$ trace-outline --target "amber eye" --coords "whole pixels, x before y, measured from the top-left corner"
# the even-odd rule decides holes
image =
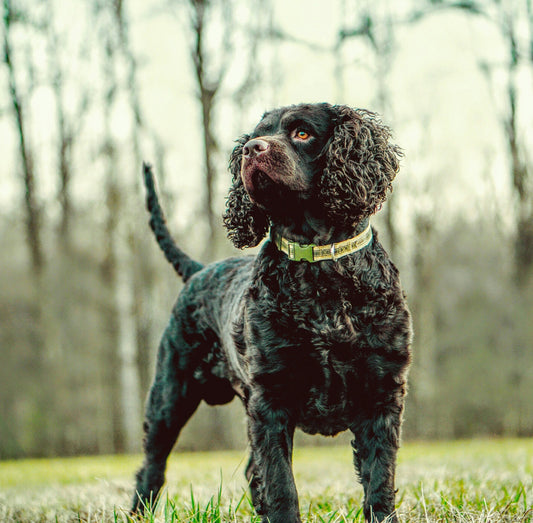
[[[296,130],[295,133],[295,138],[299,139],[300,140],[306,140],[310,138],[310,135],[307,131],[303,130]]]

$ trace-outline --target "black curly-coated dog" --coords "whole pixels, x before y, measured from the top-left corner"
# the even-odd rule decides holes
[[[400,150],[389,142],[390,132],[373,113],[329,104],[304,104],[268,111],[251,134],[241,137],[230,158],[232,181],[224,221],[230,239],[239,248],[255,246],[268,235],[257,256],[231,258],[204,267],[184,254],[172,241],[158,203],[150,167],[144,169],[151,226],[164,253],[186,283],[178,299],[159,347],[156,373],[148,401],[144,429],[145,462],[138,473],[133,512],[156,497],[164,481],[166,461],[180,431],[200,403],[225,404],[238,394],[246,408],[251,455],[246,471],[255,508],[266,523],[300,522],[297,492],[291,467],[294,429],[298,427],[307,432],[331,435],[349,429],[353,433],[354,464],[364,488],[364,512],[366,521],[396,521],[394,475],[410,355],[411,322],[396,269],[369,225],[369,217],[380,209],[399,167]]]

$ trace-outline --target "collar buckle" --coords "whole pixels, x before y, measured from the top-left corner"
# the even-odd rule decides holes
[[[313,244],[305,245],[301,245],[296,242],[288,241],[288,250],[287,255],[291,261],[298,261],[305,260],[309,262],[314,262],[314,255],[313,248],[317,245]]]

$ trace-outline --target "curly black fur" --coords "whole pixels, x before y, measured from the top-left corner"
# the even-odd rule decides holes
[[[157,369],[147,405],[144,442],[145,462],[138,474],[133,511],[156,497],[163,483],[166,460],[179,433],[202,399],[210,404],[224,404],[238,394],[247,412],[251,456],[246,471],[256,511],[271,523],[300,521],[298,498],[291,467],[293,436],[296,426],[309,433],[334,434],[349,429],[353,434],[354,463],[365,493],[364,510],[366,521],[394,521],[394,475],[410,355],[411,325],[397,270],[376,238],[364,249],[335,261],[293,262],[268,239],[257,256],[230,258],[203,268],[184,254],[170,240],[154,190],[150,169],[144,168],[152,227],[163,250],[180,275],[191,277],[180,294],[159,348]],[[327,104],[299,105],[268,111],[252,133],[241,138],[231,155],[232,182],[224,220],[230,239],[239,247],[257,245],[268,231],[304,243],[328,244],[352,237],[368,225],[368,217],[379,209],[399,168],[400,149],[389,143],[390,131],[370,112]]]
[[[249,139],[249,135],[244,135],[237,140],[238,144],[234,149],[231,154],[229,167],[232,174],[232,186],[227,199],[227,210],[223,218],[225,226],[228,232],[228,236],[237,248],[255,247],[265,236],[269,226],[268,217],[263,211],[253,204],[245,190],[240,173],[241,169],[242,151],[244,145]]]

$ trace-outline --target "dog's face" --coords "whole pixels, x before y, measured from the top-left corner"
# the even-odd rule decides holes
[[[238,248],[257,245],[265,235],[271,222],[298,223],[305,220],[343,229],[350,235],[358,223],[377,211],[383,202],[399,167],[400,149],[389,142],[390,130],[380,122],[374,114],[363,110],[354,110],[346,106],[332,106],[328,104],[303,104],[277,109],[266,113],[251,134],[241,137],[231,156],[230,167],[233,177],[224,220],[230,238]]]
[[[300,210],[302,200],[306,200],[311,196],[313,183],[323,170],[325,165],[325,157],[323,150],[331,135],[333,124],[333,113],[330,107],[325,105],[303,105],[279,109],[266,113],[249,137],[242,149],[242,155],[240,175],[245,189],[253,203],[265,210],[271,216],[289,215]]]

